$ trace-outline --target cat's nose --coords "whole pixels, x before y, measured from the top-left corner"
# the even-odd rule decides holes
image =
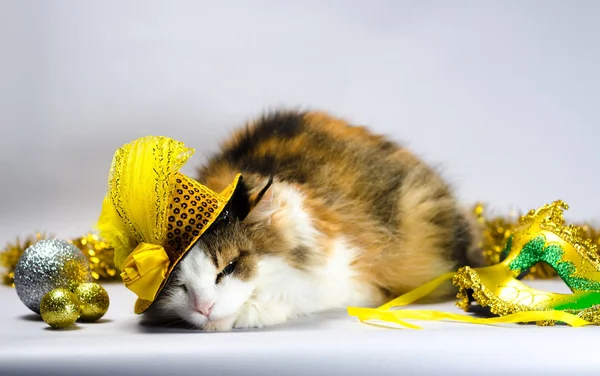
[[[214,302],[205,302],[201,303],[197,303],[195,309],[203,315],[208,318],[214,306]]]

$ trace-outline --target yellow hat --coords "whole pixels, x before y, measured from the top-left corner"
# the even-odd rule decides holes
[[[179,172],[194,150],[175,140],[165,137],[148,136],[134,141],[118,149],[113,158],[109,176],[108,193],[104,199],[98,225],[99,235],[115,248],[115,265],[122,271],[121,276],[126,287],[139,296],[135,306],[135,313],[143,313],[157,297],[177,264],[216,220],[232,199],[241,176],[237,175],[232,183],[224,191],[217,193]]]

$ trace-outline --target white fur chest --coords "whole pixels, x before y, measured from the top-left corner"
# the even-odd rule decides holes
[[[293,267],[281,256],[268,256],[259,261],[254,294],[241,311],[235,325],[237,327],[257,327],[276,324],[298,316],[338,308],[343,308],[349,305],[365,305],[373,302],[372,287],[362,283],[351,265],[360,254],[360,250],[354,247],[341,237],[330,242],[332,248],[324,251],[318,240],[321,235],[314,227],[310,217],[304,209],[303,196],[294,188],[281,185],[276,198],[285,204],[273,216],[280,229],[288,230],[286,236],[297,244],[317,252],[323,251],[327,256],[326,262],[321,265],[308,267],[302,270]]]
[[[292,267],[282,258],[271,256],[260,261],[257,282],[257,289],[256,304],[264,305],[275,311],[280,310],[290,317],[336,308],[342,308],[348,305],[355,305],[368,304],[372,298],[369,293],[370,287],[360,282],[350,265],[357,256],[358,251],[347,244],[344,239],[336,239],[326,264],[303,271]]]

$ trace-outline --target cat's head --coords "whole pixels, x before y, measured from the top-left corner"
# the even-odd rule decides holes
[[[160,295],[144,315],[145,322],[165,322],[181,320],[197,328],[220,330],[231,328],[239,311],[249,300],[255,292],[258,263],[261,257],[271,252],[277,252],[286,247],[286,242],[271,222],[272,216],[278,211],[279,203],[274,193],[275,187],[272,180],[264,181],[254,187],[243,182],[228,206],[208,232],[202,237],[179,263]]]

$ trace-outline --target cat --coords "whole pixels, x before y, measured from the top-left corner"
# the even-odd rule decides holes
[[[232,135],[198,172],[197,180],[215,191],[222,191],[239,172],[243,176],[241,203],[222,216],[209,232],[203,235],[177,267],[162,293],[143,316],[145,323],[156,324],[183,321],[194,328],[210,331],[223,331],[235,328],[256,328],[279,324],[305,315],[348,306],[377,306],[442,274],[463,265],[480,265],[482,261],[478,246],[480,234],[476,221],[458,202],[449,184],[433,169],[407,149],[381,135],[373,134],[365,127],[352,125],[340,118],[322,112],[279,110],[266,113],[249,122]],[[452,285],[440,290],[434,298],[450,297]]]

